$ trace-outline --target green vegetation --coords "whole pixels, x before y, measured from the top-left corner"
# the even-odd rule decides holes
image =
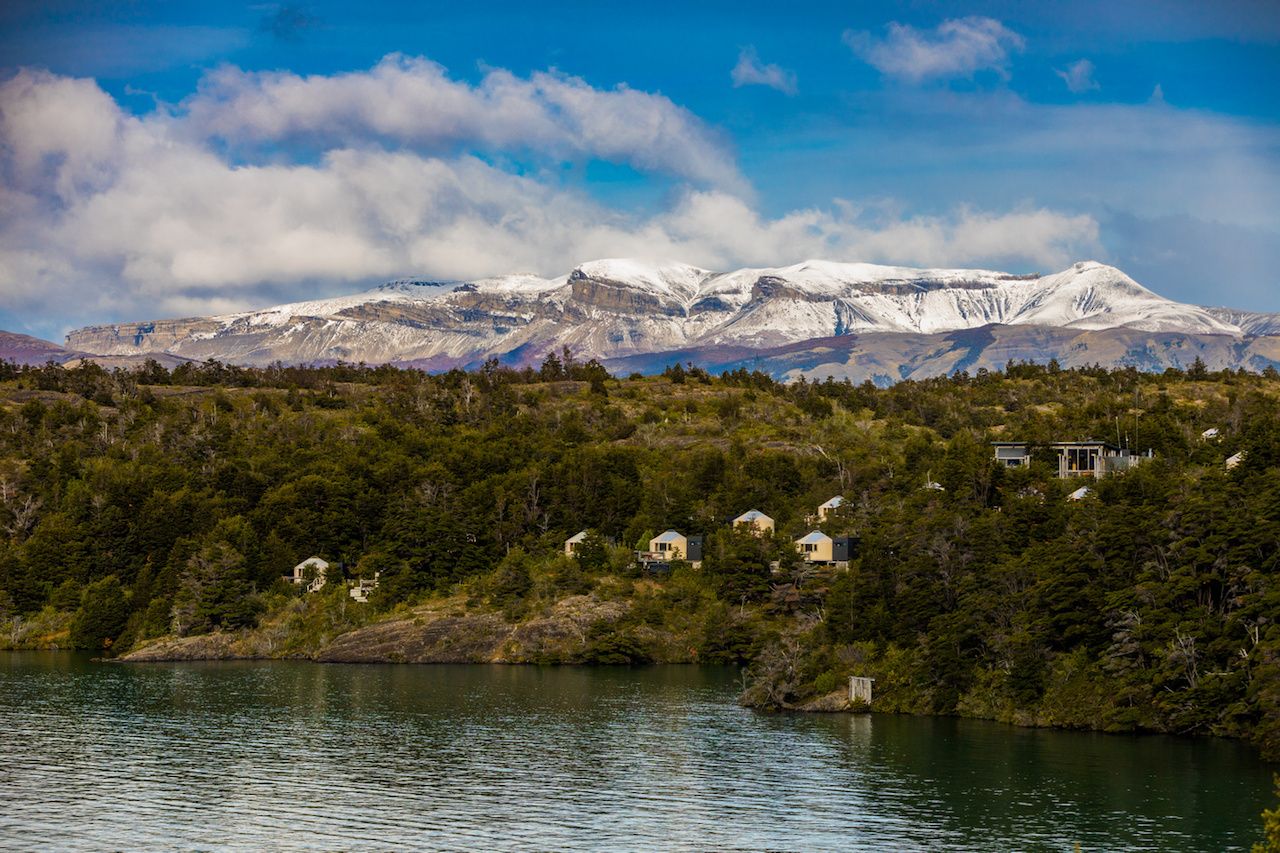
[[[878,387],[831,382],[784,385],[745,370],[715,378],[694,367],[620,381],[563,354],[534,371],[499,367],[439,375],[361,366],[243,369],[213,363],[109,372],[95,366],[0,369],[0,637],[9,646],[69,644],[117,653],[163,637],[253,635],[255,654],[313,656],[350,629],[393,618],[411,627],[429,611],[523,633],[522,660],[601,662],[711,660],[749,664],[745,701],[764,707],[826,707],[854,674],[874,677],[876,710],[973,715],[1031,725],[1222,734],[1250,738],[1273,757],[1280,749],[1280,376],[1197,371],[1160,374],[1011,365],[1007,371]],[[1119,435],[1156,459],[1096,484],[1084,501],[1065,499],[1080,483],[1055,480],[1049,441]],[[856,534],[861,547],[846,573],[815,569],[798,561],[789,543],[815,526],[806,518],[835,493],[849,501],[820,525],[830,535]],[[707,536],[703,567],[647,578],[630,566],[629,548],[666,528]],[[312,553],[381,583],[367,606],[351,603],[337,583],[309,597],[280,577]],[[988,441],[1027,440],[1039,446],[1028,470],[996,467]],[[760,538],[725,529],[725,521],[752,507],[776,518],[778,535]],[[592,532],[576,560],[563,557],[563,540],[583,528]],[[1243,450],[1245,463],[1227,471],[1224,458]]]
[[[1264,841],[1261,843],[1252,845],[1252,853],[1280,853],[1280,803],[1275,808],[1264,810],[1262,814]],[[1280,797],[1280,776],[1276,776],[1275,781],[1277,797]]]

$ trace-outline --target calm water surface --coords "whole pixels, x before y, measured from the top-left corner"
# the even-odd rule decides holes
[[[1257,836],[1275,768],[1236,742],[1026,730],[981,722],[907,717],[764,715],[736,707],[734,672],[715,668],[598,669],[466,666],[330,666],[301,663],[95,664],[67,653],[0,653],[0,849],[200,849],[313,850],[417,849],[881,849],[1072,850],[1223,850],[1246,847]]]

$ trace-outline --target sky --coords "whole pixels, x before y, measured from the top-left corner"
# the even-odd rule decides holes
[[[74,2],[9,0],[0,7],[0,328],[55,339],[77,325],[222,313],[361,290],[393,278],[457,279],[516,272],[561,275],[583,261],[610,256],[676,260],[712,269],[786,265],[810,258],[1048,273],[1088,258],[1114,264],[1154,291],[1180,301],[1280,312],[1280,2],[1138,2],[666,3],[312,3]]]

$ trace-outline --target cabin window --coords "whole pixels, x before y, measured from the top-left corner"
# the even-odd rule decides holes
[[[1070,448],[1066,450],[1067,458],[1067,470],[1073,472],[1093,472],[1096,466],[1097,450],[1092,448]]]

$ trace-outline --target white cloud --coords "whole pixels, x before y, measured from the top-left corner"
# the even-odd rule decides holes
[[[786,70],[775,64],[761,64],[755,47],[749,46],[740,51],[737,63],[731,71],[731,77],[735,88],[750,85],[762,85],[793,96],[797,91],[797,80],[794,72]]]
[[[208,74],[176,113],[186,128],[200,138],[217,137],[235,146],[296,140],[328,147],[383,141],[431,154],[455,153],[458,148],[481,147],[493,151],[532,152],[565,159],[597,158],[627,163],[640,170],[665,173],[703,184],[737,191],[746,186],[723,139],[695,115],[661,95],[638,91],[623,85],[609,90],[595,89],[580,79],[553,72],[538,72],[525,79],[499,68],[488,71],[477,85],[451,79],[443,67],[427,59],[390,54],[369,71],[306,76],[285,72],[248,72],[227,66]]]
[[[845,43],[862,59],[886,75],[916,82],[932,78],[972,77],[978,71],[991,70],[1007,79],[1011,53],[1022,50],[1025,44],[1023,37],[992,18],[974,16],[947,20],[930,32],[895,22],[889,24],[884,38],[878,39],[867,32],[846,31],[843,36]]]
[[[1097,90],[1101,87],[1094,78],[1095,67],[1089,59],[1081,59],[1070,64],[1064,69],[1054,69],[1055,73],[1061,78],[1072,93],[1078,94],[1093,90]]]
[[[7,308],[40,323],[82,323],[211,313],[345,291],[394,276],[468,277],[522,270],[557,275],[583,260],[614,255],[677,258],[712,268],[778,264],[814,257],[938,265],[1009,263],[1055,267],[1096,252],[1098,227],[1092,218],[1032,207],[996,214],[961,208],[940,216],[868,215],[843,202],[768,218],[740,195],[715,187],[683,188],[664,209],[645,215],[621,212],[542,178],[515,174],[467,153],[436,154],[340,144],[313,161],[243,164],[201,135],[202,120],[179,113],[130,117],[92,82],[22,71],[0,86],[0,292]],[[564,97],[594,97],[576,83]]]

